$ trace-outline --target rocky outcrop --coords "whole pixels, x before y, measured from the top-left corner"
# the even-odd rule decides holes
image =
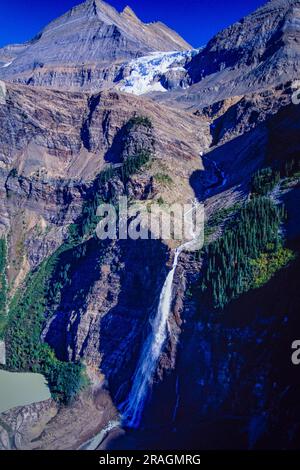
[[[0,115],[3,131],[0,140],[0,159],[1,167],[10,170],[16,170],[17,175],[60,178],[78,180],[82,179],[86,180],[93,179],[105,163],[113,163],[118,153],[118,134],[126,122],[133,116],[148,116],[153,123],[157,158],[167,160],[176,159],[178,163],[187,161],[198,162],[198,147],[206,147],[210,141],[208,124],[189,113],[185,113],[158,106],[153,102],[115,92],[105,92],[93,95],[80,93],[60,92],[43,89],[36,90],[30,87],[7,85],[6,103],[0,106]],[[177,136],[172,132],[176,122]],[[166,117],[162,121],[161,116]]]
[[[60,302],[44,333],[45,339],[55,350],[59,358],[74,360],[84,358],[86,362],[101,369],[109,383],[110,390],[116,400],[124,397],[134,371],[143,340],[149,329],[149,320],[156,311],[159,294],[166,275],[166,262],[168,258],[168,250],[158,241],[134,241],[127,240],[101,249],[95,240],[88,243],[85,258],[72,269],[70,283],[62,293]]]
[[[196,111],[197,116],[210,120],[210,129],[212,140],[211,146],[203,156],[205,172],[195,172],[191,178],[191,183],[197,196],[205,202],[206,209],[208,214],[212,212],[219,206],[217,200],[222,204],[227,199],[233,203],[240,198],[244,199],[248,192],[250,179],[254,172],[262,166],[271,164],[281,168],[281,162],[290,158],[298,159],[299,143],[296,138],[299,119],[299,106],[295,106],[292,102],[293,90],[293,83],[288,82],[282,85],[260,92],[247,94],[220,101]],[[223,181],[221,188],[218,182],[220,177]]]
[[[292,83],[289,82],[274,88],[271,88],[262,92],[247,94],[242,97],[236,97],[218,102],[211,106],[203,108],[201,111],[197,111],[197,115],[203,115],[211,118],[211,122],[212,146],[221,145],[248,132],[265,123],[282,110],[292,105],[292,100],[293,90]]]

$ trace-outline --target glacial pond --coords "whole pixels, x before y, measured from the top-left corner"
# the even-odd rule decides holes
[[[0,370],[0,413],[7,411],[12,408],[19,406],[23,406],[49,399],[51,397],[50,392],[44,377],[40,374],[26,373],[13,373],[2,370]]]

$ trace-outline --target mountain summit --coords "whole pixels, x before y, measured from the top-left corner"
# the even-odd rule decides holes
[[[128,18],[126,19],[132,19],[130,20],[135,21],[139,23],[142,21],[137,17],[137,16],[133,10],[128,6],[126,6],[121,14],[121,16]]]
[[[114,70],[109,69],[113,63],[118,63],[156,51],[185,50],[192,48],[179,35],[160,22],[145,24],[139,20],[130,7],[126,7],[122,13],[118,13],[113,7],[100,0],[88,0],[75,7],[45,27],[36,37],[21,48],[8,46],[0,50],[0,77],[6,79],[24,83],[71,88],[76,88],[84,85],[87,81],[100,83],[103,77],[112,74],[113,80]]]

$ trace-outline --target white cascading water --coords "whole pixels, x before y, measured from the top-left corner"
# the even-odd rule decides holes
[[[146,399],[152,384],[153,378],[161,352],[167,336],[167,324],[171,309],[173,280],[179,257],[182,251],[190,245],[194,241],[189,241],[176,249],[172,269],[168,274],[161,292],[157,312],[152,324],[152,330],[144,344],[133,380],[132,388],[126,401],[121,406],[122,415],[124,422],[128,427],[135,428],[139,427]]]
[[[153,321],[152,330],[145,342],[135,374],[133,378],[133,384],[129,396],[123,406],[123,418],[127,425],[134,428],[138,427],[140,422],[148,390],[151,385],[153,377],[162,348],[167,336],[167,323],[170,313],[172,297],[172,288],[174,276],[179,256],[183,247],[176,250],[172,269],[168,274],[162,289],[156,316]]]

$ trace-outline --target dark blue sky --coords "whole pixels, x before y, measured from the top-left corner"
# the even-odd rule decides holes
[[[241,18],[266,2],[266,0],[109,0],[110,4],[120,11],[129,4],[140,18],[146,22],[161,20],[174,29],[194,46],[199,46],[204,44],[217,32]],[[80,0],[2,0],[0,13],[0,46],[10,43],[24,42],[37,34],[48,22],[67,11],[70,7],[83,2]]]

